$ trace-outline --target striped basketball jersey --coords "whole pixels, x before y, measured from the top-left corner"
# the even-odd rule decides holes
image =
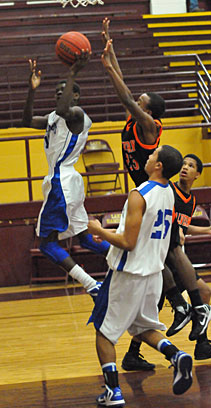
[[[69,217],[74,215],[74,208],[83,206],[84,198],[84,186],[82,176],[75,170],[74,165],[77,161],[85,145],[92,122],[85,112],[84,115],[84,128],[80,134],[73,134],[68,128],[65,120],[54,111],[49,114],[48,123],[44,140],[46,157],[48,162],[48,174],[44,179],[42,188],[44,197],[44,201],[39,215],[37,227],[37,236],[46,237],[53,231],[57,231],[61,233],[67,230],[70,224]],[[85,210],[83,210],[82,218],[84,218]]]
[[[139,274],[144,276],[160,272],[163,268],[165,259],[169,248],[170,236],[172,221],[172,215],[174,203],[174,195],[172,189],[169,184],[164,185],[154,181],[147,181],[142,184],[136,189],[143,197],[146,203],[146,207],[135,248],[131,251],[120,249],[111,245],[107,258],[108,265],[112,270],[122,271],[134,274]],[[128,204],[128,199],[124,206],[117,233],[121,233],[124,231]]]
[[[153,145],[147,145],[141,142],[137,132],[137,123],[130,115],[127,120],[126,124],[122,132],[122,150],[124,163],[127,168],[130,175],[136,186],[138,186],[142,183],[148,180],[148,176],[144,169],[147,160],[150,154],[152,154],[159,144],[160,138],[162,131],[162,123],[158,120],[154,120],[157,127],[157,139]],[[139,124],[139,129],[143,132]]]
[[[193,214],[196,206],[196,202],[195,197],[192,193],[185,193],[178,185],[178,183],[173,183],[169,182],[173,190],[175,198],[175,214],[177,222],[180,227],[182,227],[184,235],[187,233],[188,226],[190,225]]]

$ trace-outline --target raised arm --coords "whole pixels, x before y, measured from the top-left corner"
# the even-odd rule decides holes
[[[34,116],[33,118],[33,108],[35,92],[41,81],[41,72],[39,69],[37,72],[37,65],[36,60],[31,61],[33,60],[29,59],[30,71],[29,86],[27,98],[24,108],[23,114],[22,125],[23,127],[27,127],[39,129],[45,129],[47,125],[47,116]]]
[[[140,105],[136,102],[131,93],[129,89],[124,82],[122,78],[118,75],[111,62],[110,48],[113,40],[108,40],[105,48],[101,58],[103,64],[108,73],[112,83],[121,102],[125,109],[127,109],[133,117],[141,127],[143,129],[145,138],[145,143],[152,144],[154,143],[157,137],[157,133],[156,126],[154,120],[151,115],[142,109]]]
[[[87,51],[83,51],[80,55],[75,54],[76,62],[70,67],[65,87],[63,92],[57,104],[56,113],[65,119],[68,127],[73,133],[79,133],[83,130],[84,120],[84,114],[82,109],[78,106],[74,106],[73,95],[73,86],[76,77],[79,71],[85,66],[88,61],[90,57],[90,53]]]
[[[113,67],[119,76],[123,79],[123,75],[118,62],[114,49],[113,42],[112,42],[110,47],[109,50],[111,63]],[[111,40],[109,30],[110,21],[107,17],[105,18],[104,18],[102,26],[103,29],[101,35],[102,33],[102,38],[104,47],[106,47],[107,41]]]

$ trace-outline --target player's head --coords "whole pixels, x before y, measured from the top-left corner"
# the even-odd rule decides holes
[[[73,98],[71,102],[71,106],[73,106],[78,105],[80,97],[80,86],[75,82],[74,81],[73,88]],[[56,98],[57,104],[63,92],[66,85],[66,80],[61,80],[61,81],[57,83],[56,90]]]
[[[201,174],[203,169],[203,165],[202,162],[199,157],[194,154],[187,154],[186,157],[185,155],[183,160],[184,160],[188,158],[192,159],[194,162],[194,164],[196,164],[197,171]]]
[[[187,154],[183,159],[183,164],[180,173],[180,181],[184,183],[188,183],[192,184],[200,175],[202,173],[203,167],[202,161],[199,158],[199,157],[194,154]]]
[[[183,158],[181,154],[178,150],[171,146],[167,145],[163,145],[159,151],[158,154],[158,162],[160,161],[162,164],[163,169],[162,172],[163,177],[167,179],[169,179],[175,175],[179,172],[182,166],[183,160]]]
[[[158,119],[162,117],[164,115],[165,111],[165,102],[163,98],[159,95],[156,93],[150,92],[146,92],[148,93],[143,93],[138,99],[138,103],[141,108],[146,112],[150,114],[154,119]]]
[[[150,177],[156,170],[158,175],[168,180],[180,171],[183,162],[183,158],[180,152],[176,149],[171,146],[167,145],[162,146],[157,148],[149,157],[145,166],[145,170]]]

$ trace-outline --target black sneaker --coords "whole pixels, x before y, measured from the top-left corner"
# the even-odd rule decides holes
[[[189,335],[189,340],[194,341],[192,340],[197,340],[198,337],[204,333],[207,327],[209,322],[211,319],[211,306],[210,306],[206,304],[202,304],[204,305],[197,306],[193,308],[192,319],[192,329],[190,334]]]
[[[131,352],[127,352],[124,357],[122,361],[122,368],[127,371],[136,371],[140,370],[147,371],[152,370],[155,368],[155,364],[152,364],[143,359],[143,357],[140,353],[136,356],[134,356]]]
[[[182,306],[177,306],[175,309],[174,320],[172,324],[166,333],[166,336],[169,337],[176,334],[178,332],[184,327],[185,327],[187,323],[191,320],[192,312],[192,308],[187,302],[187,306],[186,307]]]
[[[197,343],[195,347],[194,356],[196,360],[202,360],[206,359],[211,358],[211,340],[206,339],[201,343]]]

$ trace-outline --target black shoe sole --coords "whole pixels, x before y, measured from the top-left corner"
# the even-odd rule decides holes
[[[122,364],[121,368],[122,367],[125,371],[150,371],[155,369],[155,366],[156,365],[152,364],[149,366],[145,366],[137,368],[136,366],[136,368],[132,367],[129,367]]]

